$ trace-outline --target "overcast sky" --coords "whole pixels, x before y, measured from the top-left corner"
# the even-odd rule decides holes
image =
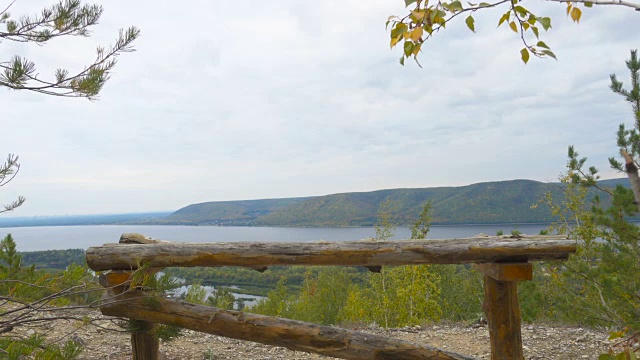
[[[411,61],[399,66],[400,49],[391,50],[384,24],[389,15],[403,13],[403,0],[335,1],[149,1],[104,1],[105,12],[92,37],[54,40],[42,47],[4,42],[0,45],[1,60],[17,54],[33,58],[43,76],[49,76],[57,66],[77,71],[92,61],[95,46],[113,43],[119,28],[135,25],[143,31],[134,53],[124,54],[98,100],[68,99],[0,89],[2,136],[0,153],[18,153],[22,166],[19,176],[0,192],[0,201],[7,203],[18,195],[27,196],[27,203],[9,216],[114,213],[173,210],[192,203],[208,201],[305,196],[389,188],[448,186],[514,179],[555,180],[564,169],[567,145],[572,144],[608,177],[621,176],[607,169],[607,157],[616,154],[615,135],[619,122],[632,123],[631,107],[607,88],[612,71],[628,84],[625,63],[631,49],[639,48],[640,13],[624,7],[596,7],[585,10],[580,25],[573,24],[564,14],[565,6],[541,1],[527,3],[535,13],[552,16],[553,29],[542,37],[556,52],[559,61],[532,59],[527,66],[520,61],[518,37],[507,28],[495,29],[501,13],[491,10],[476,16],[476,35],[467,30],[461,17],[422,48],[422,70]],[[19,1],[11,8],[14,15],[34,13],[50,1]]]

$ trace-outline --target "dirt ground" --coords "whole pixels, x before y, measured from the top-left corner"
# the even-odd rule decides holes
[[[331,359],[323,356],[293,351],[283,348],[264,345],[185,330],[182,336],[167,343],[161,343],[160,348],[164,360],[178,360],[195,359],[199,360],[248,359],[272,360],[279,359]],[[598,355],[608,350],[610,344],[606,331],[571,327],[562,327],[533,324],[525,324],[522,329],[525,355],[525,359],[596,359]],[[46,333],[50,339],[74,339],[85,346],[81,359],[123,360],[132,358],[129,333],[117,332],[120,328],[112,321],[102,317],[97,311],[82,310],[87,316],[97,319],[102,328],[94,326],[83,326],[79,321],[60,320],[47,323],[36,328],[22,328],[15,331],[13,335],[28,335],[37,331]],[[483,359],[489,359],[489,335],[486,326],[478,325],[469,326],[462,324],[438,324],[419,327],[396,329],[376,329],[370,328],[356,329],[370,333],[394,337],[419,343],[427,344],[447,350]]]

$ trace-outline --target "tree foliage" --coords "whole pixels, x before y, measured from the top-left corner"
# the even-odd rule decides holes
[[[0,165],[0,187],[5,186],[13,180],[17,174],[20,168],[19,159],[17,155],[9,154],[6,161]],[[7,212],[11,211],[22,205],[26,201],[26,197],[20,196],[16,200],[4,205],[4,209],[0,210],[0,213]]]
[[[475,13],[491,8],[499,8],[505,10],[497,22],[497,26],[506,28],[517,36],[524,46],[520,51],[521,60],[526,64],[531,56],[556,58],[550,47],[541,39],[541,35],[552,28],[551,18],[533,11],[520,0],[503,0],[475,3],[457,0],[430,2],[426,0],[404,0],[408,13],[403,16],[390,16],[386,24],[390,32],[390,43],[391,49],[402,43],[402,55],[399,62],[404,65],[405,59],[413,57],[417,63],[419,54],[423,49],[423,44],[442,30],[457,17],[465,17],[465,25],[472,32],[476,31]],[[572,21],[579,23],[582,17],[583,8],[591,8],[594,4],[605,5],[621,5],[640,10],[640,3],[621,0],[550,0],[566,4],[566,14]]]
[[[86,269],[78,266],[70,266],[59,274],[55,275],[36,270],[34,266],[26,268],[21,266],[21,257],[16,250],[16,244],[11,235],[7,235],[0,243],[0,303],[2,307],[2,313],[0,317],[0,357],[11,359],[22,359],[26,356],[38,359],[76,359],[82,351],[82,346],[71,339],[61,344],[50,343],[43,334],[36,333],[29,337],[23,338],[11,336],[11,332],[17,328],[36,325],[56,319],[64,319],[84,324],[91,322],[79,315],[73,315],[62,312],[66,309],[94,306],[98,303],[103,289],[96,283]]]
[[[34,62],[30,59],[17,55],[8,60],[0,62],[0,86],[18,90],[27,90],[49,95],[95,99],[108,79],[117,61],[117,57],[122,53],[133,51],[132,43],[139,36],[140,32],[135,26],[120,30],[114,45],[107,47],[97,47],[95,61],[85,66],[83,70],[72,73],[63,68],[58,68],[49,80],[41,77]],[[14,42],[44,44],[59,37],[72,36],[86,37],[90,35],[90,29],[97,24],[103,12],[103,6],[84,4],[79,0],[63,0],[53,5],[42,9],[39,14],[28,16],[14,17],[9,11],[13,2],[0,12],[0,24],[4,25],[4,31],[0,31],[0,39]]]
[[[614,189],[600,188],[596,182],[599,177],[597,169],[593,166],[586,168],[586,158],[580,158],[578,152],[571,145],[568,152],[567,174],[563,179],[567,183],[566,202],[555,211],[560,215],[567,212],[574,225],[568,228],[571,235],[580,240],[579,251],[564,264],[554,269],[552,275],[564,295],[559,304],[565,307],[564,315],[571,319],[592,325],[613,327],[619,330],[613,333],[613,337],[640,331],[640,281],[637,275],[640,271],[640,227],[628,221],[629,217],[638,214],[639,210],[633,190],[619,186]],[[626,63],[631,75],[631,89],[625,89],[615,75],[611,75],[611,90],[632,104],[634,126],[629,130],[622,123],[618,129],[617,144],[622,155],[637,165],[640,158],[639,134],[640,130],[640,85],[638,81],[640,74],[640,63],[637,58],[637,51],[631,51],[631,57]],[[579,205],[585,203],[585,192],[587,187],[595,187],[613,198],[610,206],[604,207],[596,198],[589,210]],[[637,170],[623,169],[622,163],[613,157],[608,160],[613,169],[637,174]],[[623,350],[621,357],[626,358],[639,348],[635,345]],[[602,359],[615,358],[613,354],[607,354]],[[568,227],[560,226],[561,231]]]
[[[14,328],[49,322],[55,319],[65,319],[86,324],[87,320],[78,315],[49,315],[53,312],[59,314],[64,308],[89,307],[97,306],[102,289],[85,267],[70,266],[58,275],[37,271],[34,266],[27,268],[21,267],[21,257],[16,250],[16,243],[9,234],[0,242],[0,301],[3,308],[0,318],[0,352],[3,358],[14,359],[32,358],[39,359],[75,359],[81,354],[82,346],[71,339],[62,345],[49,343],[44,335],[37,333],[26,339],[10,335]],[[95,99],[107,81],[121,53],[133,51],[132,43],[139,35],[139,30],[133,26],[120,32],[114,44],[109,47],[97,47],[95,59],[82,70],[72,73],[63,68],[58,68],[50,79],[41,77],[34,61],[26,57],[16,55],[5,61],[0,61],[0,87],[18,90],[26,90],[48,95]],[[15,1],[11,2],[0,11],[0,42],[5,41],[43,45],[56,38],[68,36],[88,37],[90,28],[98,23],[103,11],[102,5],[85,5],[79,0],[62,0],[51,6],[43,8],[37,15],[15,17],[9,11]],[[0,187],[5,186],[14,179],[20,168],[17,156],[10,154],[0,168]],[[16,200],[5,205],[0,213],[13,210],[25,203],[25,197],[19,196]]]
[[[405,266],[387,267],[373,269],[376,273],[365,271],[361,268],[343,267],[323,267],[319,272],[307,271],[300,291],[291,295],[286,289],[286,278],[280,280],[276,289],[270,292],[267,298],[260,301],[251,311],[274,316],[282,316],[299,320],[328,324],[346,323],[351,324],[375,324],[386,327],[395,327],[437,321],[442,317],[439,302],[439,277],[433,272],[431,266],[419,266]],[[390,201],[384,201],[379,209],[375,240],[387,240],[393,236],[394,223],[391,214],[394,204]],[[426,203],[419,221],[414,224],[414,232],[426,236],[430,225],[430,204]]]

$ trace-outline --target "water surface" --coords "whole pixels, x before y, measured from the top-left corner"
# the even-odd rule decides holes
[[[158,239],[180,242],[278,242],[338,241],[361,240],[375,236],[375,229],[371,227],[331,228],[252,227],[187,226],[129,225],[92,225],[88,226],[17,227],[0,229],[0,235],[11,233],[17,244],[18,251],[30,251],[77,248],[85,249],[91,246],[98,246],[107,243],[117,243],[122,233],[135,232]],[[495,235],[497,230],[503,230],[506,235],[515,229],[524,234],[538,234],[540,230],[545,228],[547,224],[494,224],[490,225],[454,225],[432,226],[428,239],[439,239],[469,237],[479,234]],[[410,239],[410,228],[398,227],[395,232],[393,239]]]

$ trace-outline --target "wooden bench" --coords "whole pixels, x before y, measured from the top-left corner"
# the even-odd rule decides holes
[[[166,267],[221,266],[242,266],[264,271],[268,266],[281,265],[330,266],[364,266],[368,267],[429,264],[472,264],[484,274],[484,310],[487,316],[491,345],[491,360],[524,360],[521,333],[521,317],[517,294],[517,281],[532,280],[532,261],[563,260],[576,251],[576,242],[561,236],[480,236],[462,239],[428,240],[320,242],[183,243],[153,240],[139,234],[123,234],[119,243],[89,248],[86,252],[87,266],[96,271],[108,271],[100,276],[100,283],[107,288],[101,310],[103,314],[138,320],[141,327],[132,333],[133,360],[158,359],[158,339],[152,334],[155,323],[175,325],[188,329],[237,339],[257,342],[346,359],[469,359],[473,358],[426,345],[329,326],[324,326],[286,319],[220,309],[163,298],[149,302],[144,290],[129,286],[135,270],[152,274]]]

